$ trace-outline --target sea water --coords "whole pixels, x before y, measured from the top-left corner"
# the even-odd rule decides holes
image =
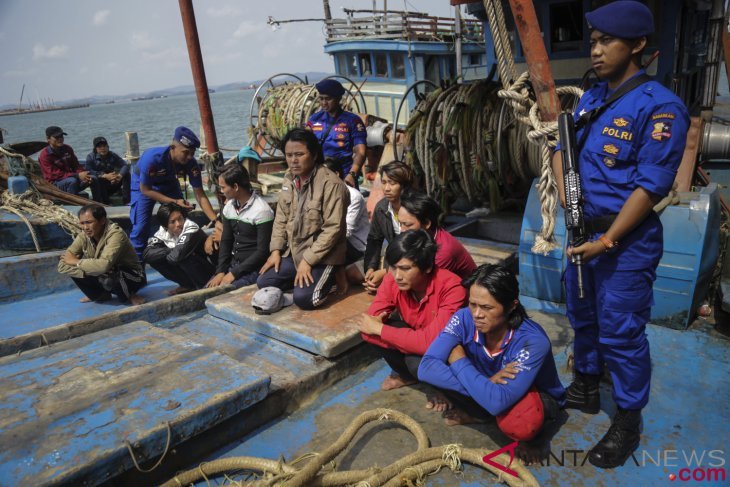
[[[92,149],[92,142],[95,137],[102,136],[106,138],[112,151],[124,157],[125,147],[125,132],[137,132],[141,152],[150,147],[167,145],[170,141],[175,127],[184,124],[200,136],[200,115],[196,96],[191,94],[149,100],[117,102],[113,104],[100,104],[82,108],[4,116],[0,116],[0,127],[6,131],[4,135],[5,143],[32,141],[45,141],[45,127],[53,125],[61,126],[66,133],[65,143],[71,146],[82,161]],[[250,107],[254,89],[210,94],[211,103],[219,147],[236,151],[250,141],[248,132]],[[232,151],[224,151],[225,156],[233,155]]]

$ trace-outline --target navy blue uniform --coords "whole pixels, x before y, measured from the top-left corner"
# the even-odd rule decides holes
[[[576,269],[569,262],[565,278],[567,293],[567,315],[575,331],[574,353],[576,370],[582,373],[596,375],[601,373],[604,361],[608,366],[614,385],[614,401],[622,409],[639,410],[648,403],[651,368],[649,346],[645,331],[653,301],[652,286],[656,276],[655,272],[663,251],[663,229],[657,213],[651,212],[649,216],[622,239],[612,252],[600,255],[583,265],[585,298],[578,299]],[[588,128],[589,132],[578,159],[585,202],[584,210],[586,220],[618,214],[633,191],[640,187],[652,194],[664,197],[670,191],[683,154],[689,122],[687,110],[678,97],[655,81],[650,81],[639,86],[612,103]],[[583,95],[576,109],[575,118],[601,105],[611,94],[606,82],[600,82]],[[576,138],[580,141],[584,129],[580,129]]]
[[[550,394],[561,406],[565,399],[565,391],[559,379],[549,339],[541,326],[529,319],[524,320],[517,329],[508,331],[499,351],[493,355],[487,351],[485,335],[478,331],[469,308],[465,307],[457,311],[440,334],[433,342],[423,357],[418,372],[419,379],[442,389],[451,390],[472,398],[485,410],[495,416],[503,413],[525,396],[533,385],[540,391]],[[514,379],[507,380],[507,384],[495,384],[488,379],[512,362],[516,362],[519,372]],[[453,348],[461,344],[467,356],[449,365],[448,358]]]
[[[202,177],[197,161],[193,158],[184,165],[175,164],[170,157],[170,146],[152,148],[145,151],[132,171],[131,190],[130,219],[133,227],[130,235],[130,239],[140,260],[150,234],[149,224],[156,201],[142,194],[140,188],[141,183],[154,190],[174,199],[182,199],[183,197],[177,177],[177,171],[187,174],[190,183],[193,188],[202,188]]]
[[[340,177],[344,178],[351,170],[353,163],[353,153],[355,146],[366,143],[367,136],[365,127],[359,116],[351,112],[343,111],[336,117],[331,117],[328,112],[322,110],[311,115],[307,125],[317,137],[323,149],[324,157],[338,160],[341,166]]]

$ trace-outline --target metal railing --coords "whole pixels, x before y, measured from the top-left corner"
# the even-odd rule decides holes
[[[446,42],[454,41],[456,34],[454,18],[435,17],[417,13],[399,12],[390,12],[382,14],[360,17],[349,15],[345,18],[325,20],[327,42],[374,39],[381,40],[400,40]],[[483,29],[480,21],[471,19],[461,19],[461,35],[463,41],[483,42]]]

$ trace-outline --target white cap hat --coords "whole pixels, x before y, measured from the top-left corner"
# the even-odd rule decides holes
[[[276,312],[283,308],[293,304],[293,295],[290,293],[283,293],[282,290],[276,287],[266,287],[258,290],[252,297],[251,302],[256,314],[268,315]]]

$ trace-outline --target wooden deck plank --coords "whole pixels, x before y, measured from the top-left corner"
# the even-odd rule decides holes
[[[85,480],[97,483],[133,467],[124,440],[132,444],[139,460],[153,458],[163,453],[168,436],[166,423],[170,425],[172,447],[257,402],[267,395],[270,379],[264,372],[255,371],[209,348],[143,322],[129,324],[15,356],[0,358],[0,445],[0,479],[11,485],[34,485]]]

